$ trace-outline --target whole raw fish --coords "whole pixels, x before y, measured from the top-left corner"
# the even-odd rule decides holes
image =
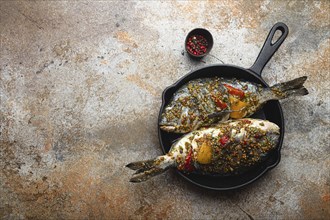
[[[270,100],[278,100],[286,98],[290,96],[303,95],[308,94],[308,90],[302,86],[308,77],[304,76],[284,83],[277,84],[269,88],[265,88],[260,85],[249,82],[240,81],[235,79],[231,80],[222,78],[205,78],[193,80],[182,86],[173,96],[173,97],[162,113],[160,123],[160,128],[165,131],[179,133],[186,133],[197,129],[204,126],[208,126],[214,123],[228,120],[230,118],[237,119],[251,116],[253,114],[263,106],[263,104]]]
[[[249,118],[245,119],[241,119],[220,123],[208,128],[204,128],[189,133],[180,138],[177,142],[173,144],[171,148],[167,154],[150,160],[135,162],[125,165],[129,168],[136,171],[130,181],[133,182],[142,182],[154,176],[162,173],[171,167],[175,167],[179,170],[186,172],[195,172],[203,174],[217,174],[230,175],[239,173],[267,159],[270,152],[277,146],[280,134],[280,130],[277,125],[266,120],[254,119]]]

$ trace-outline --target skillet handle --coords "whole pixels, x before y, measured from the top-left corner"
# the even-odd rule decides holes
[[[255,62],[249,69],[261,77],[261,73],[263,69],[273,55],[278,49],[286,38],[289,32],[288,28],[284,23],[280,22],[279,22],[274,25],[270,31],[262,48]],[[275,43],[272,43],[272,39],[274,38],[275,33],[277,30],[281,31],[281,35]]]

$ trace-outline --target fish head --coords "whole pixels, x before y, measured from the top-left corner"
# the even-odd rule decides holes
[[[264,137],[262,138],[268,138],[273,144],[274,142],[274,148],[278,142],[280,135],[280,130],[279,126],[274,123],[267,120],[253,119],[241,119],[244,120],[248,120],[251,122],[248,127],[260,129],[264,134]]]
[[[279,126],[274,123],[267,120],[253,119],[241,119],[244,120],[250,120],[251,124],[249,125],[252,127],[258,128],[268,133],[275,133],[280,134],[280,130]]]

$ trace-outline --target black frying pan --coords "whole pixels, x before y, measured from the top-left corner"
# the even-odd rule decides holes
[[[180,79],[174,84],[168,87],[163,91],[162,98],[162,103],[159,116],[159,122],[164,108],[170,101],[174,93],[183,85],[189,81],[194,79],[201,78],[214,77],[235,78],[260,84],[266,87],[270,86],[262,79],[261,74],[264,67],[286,38],[288,34],[288,27],[283,23],[276,23],[272,28],[254,64],[248,69],[232,65],[211,65],[192,71]],[[180,175],[192,183],[204,188],[219,190],[228,190],[242,187],[253,182],[259,178],[269,170],[275,167],[280,162],[280,152],[284,135],[284,122],[282,110],[279,101],[270,101],[263,106],[264,107],[251,117],[255,118],[266,119],[277,124],[280,128],[281,131],[278,145],[275,151],[272,152],[267,160],[250,170],[242,174],[234,176],[201,175],[197,174],[186,174],[178,171]],[[179,138],[182,134],[169,133],[162,130],[158,127],[158,131],[159,139],[163,152],[167,153],[175,140]],[[275,43],[271,43],[277,30],[281,31],[281,35]]]

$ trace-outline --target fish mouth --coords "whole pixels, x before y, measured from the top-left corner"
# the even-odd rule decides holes
[[[160,125],[160,129],[168,132],[174,132],[176,129],[176,127],[172,125]]]
[[[177,125],[175,123],[171,122],[161,121],[163,122],[159,122],[160,129],[168,132],[175,132],[177,129]]]

